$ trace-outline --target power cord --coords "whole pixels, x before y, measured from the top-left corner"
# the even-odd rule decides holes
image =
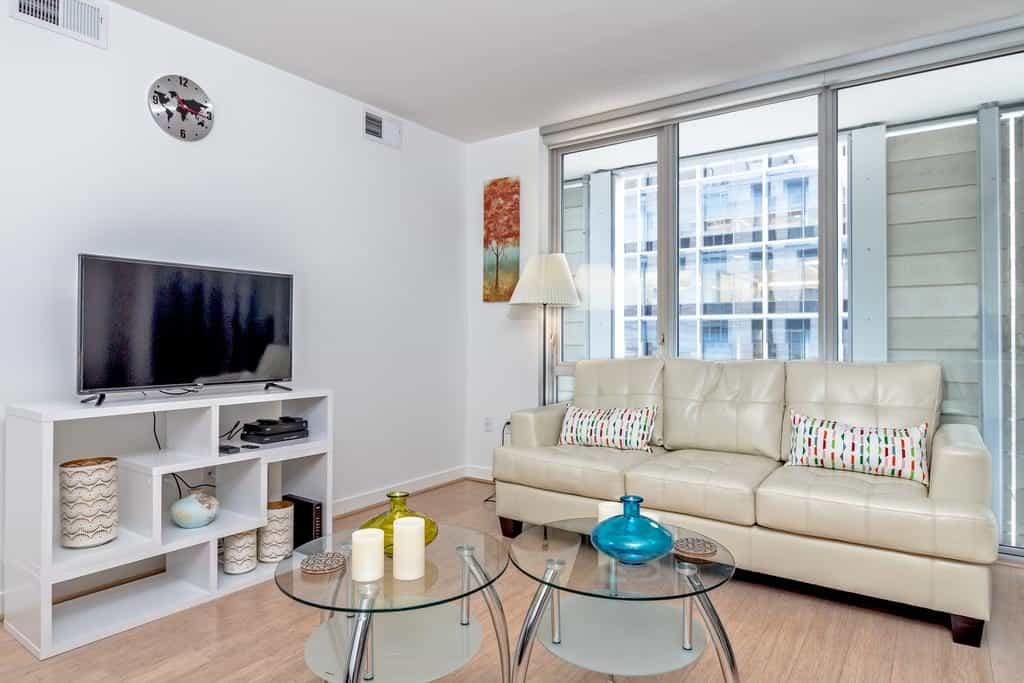
[[[511,420],[507,420],[503,425],[501,433],[501,446],[504,447],[505,443],[506,434],[511,426],[512,423]],[[482,502],[486,503],[496,502],[496,492],[494,492]]]
[[[182,477],[176,473],[172,473],[171,475],[176,483],[179,499],[183,497],[182,492],[182,487],[183,485],[190,490],[206,487],[215,489],[217,485],[203,483],[195,485],[191,485]]]
[[[187,387],[183,387],[176,390],[159,390],[159,393],[170,396],[182,396],[199,392],[201,390],[199,388]]]
[[[206,487],[215,489],[217,485],[204,483],[193,485],[189,484],[185,479],[176,473],[170,473],[175,482],[177,488],[179,499],[183,497],[182,485],[191,490]],[[163,446],[159,438],[157,427],[157,415],[154,410],[152,413],[152,428],[153,436],[159,452],[163,450]],[[236,425],[232,427],[232,431],[240,424],[236,421]]]
[[[225,438],[228,440],[234,439],[243,428],[241,421],[240,420],[235,422],[233,426],[226,432],[220,435],[221,438]]]
[[[163,449],[162,445],[159,438],[157,430],[157,415],[154,410],[152,413],[152,426],[153,436],[159,451]]]

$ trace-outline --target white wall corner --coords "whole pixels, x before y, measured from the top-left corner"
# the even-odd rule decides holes
[[[464,465],[406,480],[397,482],[387,486],[335,499],[333,505],[333,513],[335,517],[341,516],[373,506],[387,504],[386,493],[395,490],[407,491],[415,493],[467,478],[479,479],[489,481],[491,477],[491,468],[487,466],[473,465]]]

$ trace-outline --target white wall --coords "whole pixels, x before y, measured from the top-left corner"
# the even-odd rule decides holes
[[[500,443],[502,424],[513,410],[537,405],[539,400],[540,324],[539,311],[534,307],[482,302],[482,195],[485,182],[496,177],[519,175],[521,182],[521,271],[530,257],[547,244],[547,158],[537,129],[486,140],[469,145],[467,155],[464,258],[466,317],[466,420],[465,449],[469,471],[475,476],[490,477],[493,448]],[[494,432],[484,432],[484,418],[493,418]]]
[[[297,383],[331,387],[337,392],[335,494],[353,504],[367,499],[353,496],[440,472],[464,472],[465,306],[464,180],[465,144],[407,122],[401,152],[361,138],[363,104],[121,7],[111,9],[109,50],[103,51],[0,16],[0,78],[10,102],[0,109],[0,356],[3,360],[0,404],[71,395],[75,388],[76,253],[87,252],[295,273],[295,374]],[[149,119],[146,96],[151,81],[166,73],[182,73],[198,81],[214,99],[218,119],[212,134],[200,143],[182,143],[167,136]]]

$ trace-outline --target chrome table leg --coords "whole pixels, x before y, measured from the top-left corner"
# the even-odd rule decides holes
[[[560,644],[562,640],[561,632],[560,613],[560,591],[556,589],[552,591],[551,604],[551,617],[552,639],[552,644]]]
[[[509,683],[512,674],[511,667],[510,644],[506,617],[500,597],[492,582],[481,591],[490,614],[498,644],[502,683]],[[462,554],[465,564],[473,578],[481,585],[492,581],[475,557],[473,546],[461,546],[457,549]],[[468,625],[468,611],[466,621]]]
[[[697,592],[693,597],[696,601],[711,638],[715,646],[724,679],[727,683],[737,683],[740,679],[734,652],[726,631],[714,607],[698,574],[695,571],[686,575],[690,583]]]
[[[529,661],[537,629],[544,611],[554,589],[551,583],[555,581],[565,563],[560,560],[548,560],[545,573],[528,610],[518,640],[513,668],[513,679],[515,683],[525,683],[528,672]]]
[[[470,599],[468,595],[464,595],[460,602],[460,623],[464,626],[469,625],[470,621]],[[468,593],[471,587],[469,562],[464,561],[462,568],[462,590],[464,594]],[[470,546],[460,546],[456,549],[462,554],[464,559],[467,554],[472,555],[474,548]]]
[[[691,651],[693,647],[692,643],[693,613],[693,597],[686,597],[684,601],[683,642],[682,646],[684,650]]]
[[[372,617],[367,630],[366,645],[363,658],[363,680],[369,681],[374,679],[374,631]]]
[[[379,589],[376,584],[364,584],[359,586],[358,590],[360,601],[360,610],[354,620],[354,625],[346,670],[345,683],[355,683],[359,680],[363,665],[363,660],[370,630],[372,626],[372,608]]]

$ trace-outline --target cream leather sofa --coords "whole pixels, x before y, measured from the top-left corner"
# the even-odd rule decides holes
[[[951,423],[929,431],[930,486],[899,479],[816,468],[783,466],[789,449],[789,411],[862,425],[903,426],[924,422],[938,426],[942,392],[941,368],[935,363],[854,364],[762,361],[714,362],[687,360],[631,359],[577,363],[574,403],[582,408],[659,406],[652,445],[655,453],[557,445],[566,403],[513,413],[511,445],[494,451],[497,509],[506,537],[519,534],[523,522],[540,524],[566,518],[595,516],[597,503],[631,493],[644,497],[644,506],[661,511],[662,522],[694,529],[719,541],[731,550],[740,568],[950,613],[954,640],[977,645],[990,612],[990,566],[997,557],[996,522],[990,508],[990,456],[975,426]]]

